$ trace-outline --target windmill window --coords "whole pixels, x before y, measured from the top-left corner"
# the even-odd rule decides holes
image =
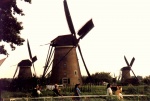
[[[77,75],[77,70],[75,70],[74,73],[74,75]]]
[[[64,76],[68,75],[66,74],[68,73],[64,72]]]
[[[68,78],[63,78],[62,81],[63,84],[68,84]]]
[[[67,67],[66,63],[65,62],[64,67]]]

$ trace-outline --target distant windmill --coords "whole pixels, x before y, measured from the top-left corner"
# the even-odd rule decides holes
[[[15,72],[13,78],[14,79],[19,68],[19,71],[18,78],[31,78],[32,76],[31,67],[33,64],[34,71],[36,76],[36,74],[34,64],[34,63],[37,59],[37,58],[35,55],[33,58],[31,52],[29,42],[27,39],[27,45],[30,59],[21,60],[21,62],[19,62]]]
[[[115,72],[114,74],[114,77],[112,79],[113,85],[116,85],[117,81],[116,79],[118,78],[115,76]]]
[[[127,65],[128,66],[126,66],[122,68],[121,69],[122,73],[121,74],[121,83],[131,83],[133,79],[131,79],[130,70],[132,72],[136,80],[138,81],[138,79],[135,74],[131,67],[132,67],[133,64],[135,60],[135,58],[133,57],[130,63],[130,65],[125,56],[124,57],[125,61]]]
[[[87,74],[88,74],[89,78],[91,78],[90,74],[85,63],[81,50],[80,45],[78,44],[80,39],[82,39],[94,26],[94,25],[91,18],[78,32],[79,38],[77,39],[74,27],[72,21],[71,17],[66,0],[64,0],[64,8],[67,21],[71,34],[66,35],[62,35],[57,37],[53,40],[52,39],[50,46],[53,47],[49,49],[48,54],[46,61],[46,62],[43,73],[43,77],[47,76],[45,75],[50,73],[51,73],[50,78],[50,83],[53,84],[57,83],[60,84],[60,83],[68,85],[74,85],[78,83],[82,84],[82,81],[80,67],[78,61],[77,53],[76,52],[76,48],[78,48],[79,52],[86,70]],[[51,64],[52,64],[52,70],[48,73],[47,72]],[[53,48],[54,46],[54,52],[52,52]],[[50,60],[50,59],[52,59],[51,63]],[[54,57],[53,55],[54,53]]]

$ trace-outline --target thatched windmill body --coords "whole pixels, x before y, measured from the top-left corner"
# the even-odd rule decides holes
[[[43,76],[44,78],[49,68],[50,64],[51,64],[52,64],[52,70],[50,71],[51,73],[50,79],[50,83],[53,84],[57,83],[59,84],[74,85],[78,83],[82,84],[82,81],[80,68],[77,55],[76,48],[78,48],[83,62],[87,72],[87,73],[90,78],[90,74],[88,70],[84,61],[80,47],[78,43],[79,43],[79,40],[83,38],[94,26],[92,20],[89,20],[78,32],[79,38],[77,39],[74,27],[72,21],[69,11],[68,6],[66,0],[64,0],[64,8],[67,21],[71,34],[63,35],[61,35],[57,37],[53,40],[52,39],[50,46],[53,48],[49,49],[49,54],[47,57],[47,58],[43,74]],[[52,58],[52,50],[54,47],[54,53],[53,58],[51,63],[50,63],[50,58]]]

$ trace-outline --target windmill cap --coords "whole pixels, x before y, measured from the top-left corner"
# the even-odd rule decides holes
[[[131,70],[131,67],[127,67],[129,66],[121,68],[121,70]]]
[[[28,59],[24,60],[21,60],[23,61],[19,62],[18,66],[29,66],[27,67],[32,66],[32,64],[30,60]]]
[[[68,35],[62,35],[57,37],[53,40],[51,42],[51,46],[64,46],[73,45],[77,44],[77,39],[73,36],[70,34]]]

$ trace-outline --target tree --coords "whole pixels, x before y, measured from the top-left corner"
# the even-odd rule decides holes
[[[18,22],[17,20],[18,19],[13,16],[16,14],[18,14],[22,16],[24,15],[22,10],[17,6],[16,0],[0,0],[0,42],[4,41],[2,42],[9,44],[12,50],[16,50],[15,49],[16,44],[18,46],[23,45],[24,40],[25,41],[22,37],[21,39],[20,33],[21,35],[20,31],[23,29],[22,22]],[[4,46],[5,45],[1,45],[0,48],[0,54],[8,55],[7,51]],[[31,3],[31,0],[23,0],[26,2]]]
[[[106,72],[99,72],[101,73],[96,72],[95,74],[92,74],[92,77],[95,83],[99,83],[102,82],[100,83],[105,82],[110,82],[108,83],[112,82],[112,76],[111,78],[110,73]]]
[[[112,83],[112,79],[113,79],[110,74],[109,72],[96,72],[96,73],[91,75],[93,83],[96,84],[101,84],[99,83],[107,82]],[[89,81],[88,82],[89,78],[90,77],[84,76],[82,76],[82,79],[84,83],[88,83]]]
[[[144,76],[143,82],[146,84],[150,85],[150,75],[145,77]]]

